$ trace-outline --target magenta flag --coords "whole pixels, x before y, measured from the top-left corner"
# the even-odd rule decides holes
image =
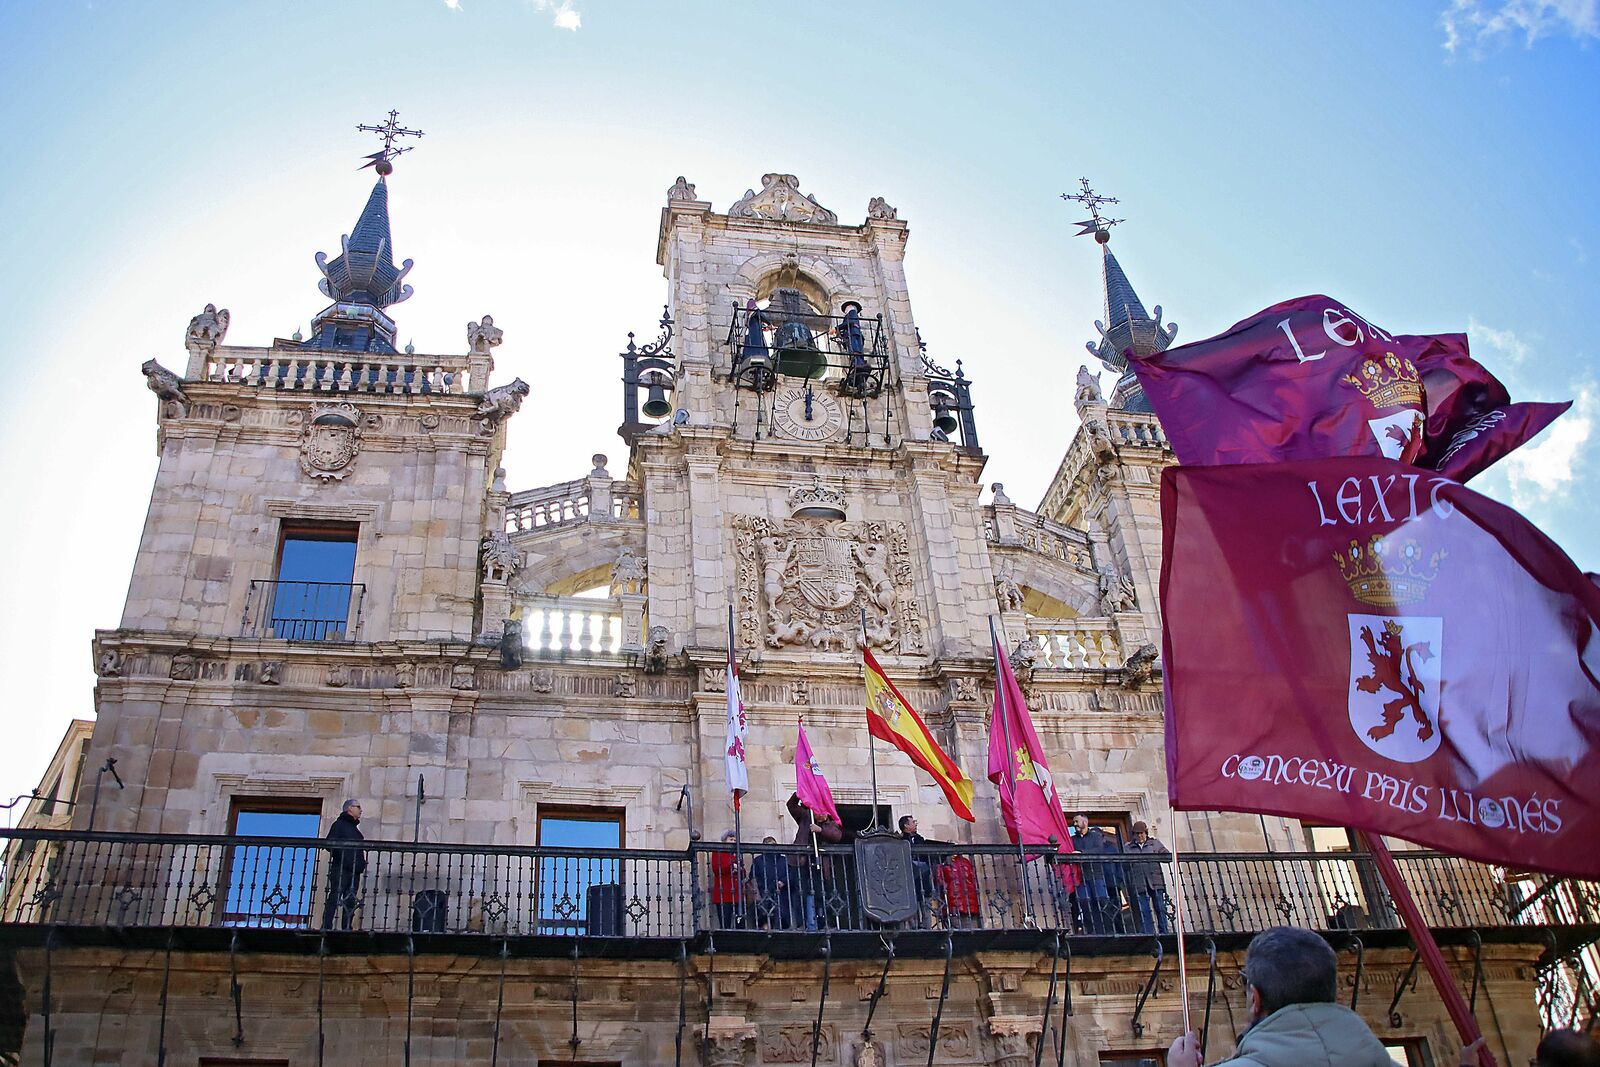
[[[822,772],[805,733],[802,721],[798,726],[795,762],[796,770],[796,791],[802,803],[812,811],[829,814],[837,821],[841,821],[827,781]]]
[[[1445,454],[1462,433],[1472,431],[1471,449],[1457,448],[1449,472],[1463,482],[1529,439],[1565,409],[1563,405],[1520,405],[1537,411],[1512,411],[1505,387],[1470,356],[1465,334],[1392,335],[1329,296],[1313,295],[1280,303],[1240,322],[1221,335],[1130,362],[1182,464],[1270,463],[1339,455],[1384,457],[1442,470]]]
[[[1482,861],[1585,878],[1600,874],[1600,590],[1558,547],[1516,512],[1437,474],[1382,458],[1350,457],[1265,465],[1167,469],[1162,478],[1164,663],[1169,791],[1173,808],[1246,811],[1325,821],[1398,837]]]
[[[988,778],[996,784],[1000,796],[1003,821],[1012,843],[1045,844],[1053,837],[1059,842],[1061,853],[1074,852],[1073,841],[1042,745],[1039,741],[1019,685],[1004,650],[996,643],[994,647],[997,685],[988,748]],[[1068,889],[1075,887],[1079,878],[1074,868],[1062,867],[1059,874]]]

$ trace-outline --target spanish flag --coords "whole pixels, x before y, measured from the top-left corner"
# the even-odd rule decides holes
[[[871,735],[892,744],[906,754],[913,762],[931,775],[943,791],[956,814],[967,821],[975,821],[970,807],[974,794],[974,784],[936,743],[922,719],[888,679],[869,649],[863,648],[865,675],[867,720]]]

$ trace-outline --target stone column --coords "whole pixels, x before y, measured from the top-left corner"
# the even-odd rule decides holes
[[[753,1060],[749,1053],[754,1051],[757,1033],[756,1027],[738,1018],[712,1016],[709,1024],[707,1037],[704,1042],[704,1061],[707,1067],[742,1067]]]
[[[1033,1059],[1033,1044],[1040,1039],[1040,1020],[1038,1016],[998,1015],[988,1019],[990,1035],[996,1051],[995,1067],[1031,1067]]]

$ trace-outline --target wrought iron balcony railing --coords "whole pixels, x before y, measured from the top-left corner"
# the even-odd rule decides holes
[[[252,580],[247,595],[242,624],[242,636],[301,641],[350,641],[359,638],[364,585],[317,582]]]
[[[0,886],[0,925],[102,929],[340,931],[506,938],[627,938],[640,945],[671,944],[707,933],[780,940],[787,935],[884,932],[863,910],[861,876],[849,847],[826,847],[817,855],[788,846],[694,845],[690,851],[570,849],[365,842],[357,850],[335,851],[321,840],[17,830],[0,832],[6,864]],[[923,846],[912,851],[917,915],[896,929],[950,931],[979,939],[1052,932],[1117,941],[1166,934],[1172,927],[1174,870],[1167,859],[1057,855],[1049,847]],[[1402,926],[1370,863],[1358,855],[1268,854],[1186,854],[1181,860],[1186,928],[1194,934],[1236,940],[1276,924],[1371,937],[1370,931],[1399,931]],[[1434,853],[1405,851],[1395,856],[1430,925],[1443,932],[1499,931],[1506,937],[1549,942],[1549,931],[1570,928],[1563,950],[1600,938],[1600,888],[1571,880],[1517,879],[1491,868]],[[1073,893],[1063,887],[1075,876],[1083,884]]]

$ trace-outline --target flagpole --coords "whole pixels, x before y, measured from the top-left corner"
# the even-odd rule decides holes
[[[1000,717],[1007,762],[1006,779],[1010,784],[1013,819],[1017,819],[1017,787],[1014,762],[1014,752],[1009,733],[1009,708],[1006,698],[1004,681],[1000,669],[998,640],[995,619],[992,614],[988,617],[991,633],[992,651],[995,663],[996,690],[1000,706]],[[1019,871],[1024,889],[1025,923],[1033,925],[1031,893],[1026,866],[1027,861],[1020,826],[1017,831],[1017,844],[1019,852]],[[1050,798],[1045,796],[1046,803],[1050,803]]]
[[[869,749],[871,769],[872,795],[872,815],[869,831],[878,829],[878,794],[877,773],[875,753],[875,738],[869,720]],[[863,651],[867,646],[867,625],[864,605],[860,609],[860,616]],[[867,669],[865,654],[863,657],[863,668],[864,680]]]
[[[743,889],[742,875],[743,871],[741,809],[742,792],[734,788],[733,793],[733,808],[735,828],[735,877],[737,884],[737,913],[743,918],[745,896]],[[729,602],[727,612],[727,645],[729,668],[734,670],[734,628],[733,607]]]
[[[1182,1029],[1185,1035],[1191,1032],[1190,1009],[1187,981],[1184,917],[1184,898],[1179,857],[1180,850],[1176,813],[1174,812],[1171,850],[1175,891],[1174,901],[1176,946],[1182,1016]],[[1153,924],[1159,929],[1159,920]]]
[[[1481,1037],[1481,1031],[1432,934],[1382,837],[1365,831],[1356,831],[1358,838],[1374,860],[1380,876],[1403,920],[1464,1045],[1470,1045]],[[1479,1063],[1484,1067],[1496,1067],[1496,1059],[1486,1045],[1479,1049]]]

